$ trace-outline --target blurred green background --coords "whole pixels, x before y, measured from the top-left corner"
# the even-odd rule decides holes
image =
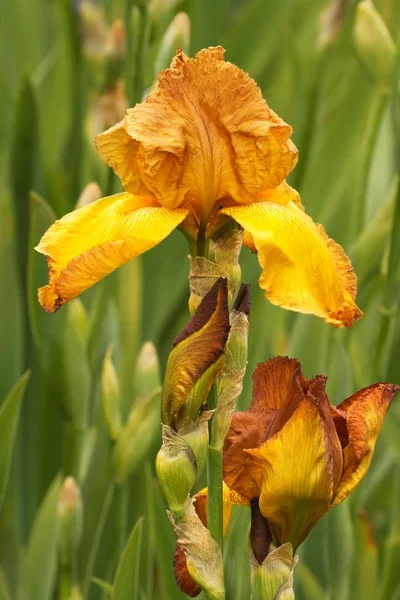
[[[256,258],[245,248],[242,253],[243,280],[252,284],[253,302],[250,326],[249,365],[239,408],[247,407],[251,392],[251,374],[257,363],[279,353],[299,358],[307,378],[321,372],[329,376],[328,391],[334,404],[377,379],[400,384],[400,342],[399,297],[400,215],[396,126],[397,92],[383,91],[356,51],[354,37],[356,2],[316,0],[111,0],[86,4],[64,0],[22,0],[2,4],[0,91],[0,405],[0,533],[0,600],[44,600],[70,597],[60,585],[65,567],[73,572],[75,597],[144,600],[172,600],[183,598],[175,584],[172,567],[174,540],[152,464],[160,442],[158,407],[160,374],[137,355],[144,341],[151,340],[158,350],[161,374],[173,339],[188,318],[188,247],[178,231],[151,252],[131,262],[54,315],[45,314],[36,301],[37,286],[47,283],[45,259],[32,250],[52,221],[73,209],[86,183],[97,181],[104,195],[119,191],[120,183],[96,156],[92,137],[121,118],[126,105],[140,101],[179,46],[191,54],[208,45],[224,45],[227,57],[257,80],[269,105],[294,128],[293,138],[299,149],[299,164],[288,181],[300,191],[305,208],[351,256],[359,279],[358,303],[366,315],[351,331],[334,330],[315,317],[290,313],[269,304],[257,286],[259,269]],[[395,401],[386,419],[370,472],[354,494],[320,523],[300,549],[301,560],[297,568],[296,597],[300,600],[399,600],[400,596],[400,403]],[[235,510],[226,542],[227,600],[250,598],[246,540],[249,514],[243,508]],[[74,475],[82,489],[83,531],[67,565],[60,563],[60,485],[65,475]],[[377,0],[375,4],[395,42],[400,30],[400,4],[395,0]],[[112,437],[103,408],[111,405],[119,397],[124,421]],[[102,380],[104,355],[111,344],[114,371],[109,362]],[[110,27],[117,18],[125,24],[125,40],[121,26]]]

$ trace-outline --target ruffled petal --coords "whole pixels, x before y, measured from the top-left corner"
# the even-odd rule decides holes
[[[258,448],[246,451],[252,459],[251,469],[254,477],[259,479],[261,490],[259,504],[261,512],[267,520],[277,546],[290,541],[295,549],[304,539],[311,529],[328,510],[331,502],[333,489],[332,456],[322,417],[317,403],[306,397],[281,430]]]
[[[322,227],[316,224],[292,201],[281,203],[282,191],[277,189],[277,200],[221,209],[222,213],[231,216],[250,234],[245,240],[250,247],[254,244],[262,270],[259,283],[271,302],[284,308],[322,317],[329,323],[338,327],[344,326],[351,327],[354,321],[362,317],[362,313],[354,302],[356,294],[356,279],[349,260],[340,246],[328,238]]]
[[[151,197],[139,197],[126,193],[122,193],[99,200],[70,213],[54,223],[43,236],[36,250],[46,256],[50,271],[49,276],[49,284],[39,289],[39,302],[49,312],[54,312],[69,300],[77,296],[121,265],[155,246],[183,221],[187,214],[187,209],[169,210],[161,206]]]
[[[296,371],[301,369],[301,365],[297,360],[286,357],[277,356],[265,362],[259,364],[253,374],[253,392],[251,405],[249,410],[256,412],[262,412],[275,411],[281,408],[285,402],[287,397],[288,391],[292,378]],[[300,382],[303,386],[305,381],[300,372]]]
[[[253,202],[256,194],[264,189],[278,186],[293,169],[297,161],[297,151],[290,139],[292,129],[268,107],[255,81],[235,65],[224,61],[224,50],[220,46],[201,50],[193,59],[179,51],[171,66],[160,74],[158,87],[140,104],[129,110],[124,120],[95,139],[99,155],[119,175],[125,188],[132,193],[143,194],[146,189],[166,207],[190,206],[199,219],[202,214],[206,221],[216,201],[227,198],[239,204]]]
[[[371,462],[377,438],[383,424],[383,420],[396,392],[400,390],[400,386],[382,383],[378,383],[357,392],[337,407],[340,415],[344,415],[348,434],[348,443],[344,449],[344,472],[341,482],[333,500],[332,504],[336,505],[342,502],[360,482],[366,473]]]

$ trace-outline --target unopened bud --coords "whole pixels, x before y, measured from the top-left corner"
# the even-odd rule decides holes
[[[349,7],[352,0],[330,0],[321,12],[318,25],[318,46],[323,49],[331,45],[337,38],[343,26],[346,14],[346,11]]]
[[[111,440],[115,441],[119,436],[122,429],[122,425],[120,409],[120,390],[118,374],[117,373],[112,360],[112,350],[110,346],[106,352],[104,360],[101,378],[102,398],[102,403],[106,422]]]
[[[185,51],[188,51],[190,43],[190,30],[191,26],[189,16],[184,12],[179,12],[173,19],[163,37],[154,64],[154,71],[156,75],[162,70],[169,66],[172,58],[175,54],[177,48],[180,48]]]
[[[130,413],[126,424],[123,428],[115,445],[113,457],[114,477],[117,482],[121,483],[142,464],[142,462],[159,435],[160,426],[159,411],[159,402],[161,391],[161,387],[154,389],[150,395],[134,403]]]
[[[82,45],[84,54],[89,57],[97,59],[103,55],[105,42],[107,35],[107,25],[104,14],[101,8],[89,0],[82,0],[79,6],[80,21],[81,25]]]
[[[143,345],[138,355],[136,362],[134,374],[134,398],[146,397],[153,392],[156,388],[160,387],[161,383],[160,366],[157,351],[153,343],[147,340]]]
[[[255,600],[263,600],[266,598],[273,600],[294,600],[293,583],[293,572],[298,560],[297,557],[293,557],[293,549],[290,543],[286,543],[281,546],[271,551],[267,556],[261,565],[255,557],[250,546],[249,550],[250,556],[251,582],[252,598]]]
[[[77,209],[87,205],[101,198],[102,194],[100,186],[95,182],[89,182],[83,189],[80,195],[76,204],[75,209]]]
[[[86,347],[87,342],[88,338],[89,328],[89,324],[88,315],[85,307],[82,302],[79,298],[75,298],[69,302],[68,309],[68,330],[71,326],[77,335],[82,346],[82,347]]]
[[[194,423],[189,424],[179,428],[178,432],[188,445],[192,451],[196,460],[196,477],[200,476],[203,470],[206,461],[209,439],[208,422],[214,411],[203,411]]]
[[[396,57],[396,49],[395,44],[385,23],[371,0],[363,0],[357,4],[354,36],[357,52],[362,63],[366,70],[374,79],[383,91],[390,91],[392,85],[392,81]]]
[[[183,517],[185,509],[186,502],[196,479],[197,470],[195,457],[192,451],[184,439],[170,427],[163,425],[163,443],[161,448],[157,455],[156,462],[156,470],[158,479],[169,507],[174,517],[176,523]]]
[[[59,547],[61,564],[66,565],[71,565],[77,549],[80,543],[82,532],[82,519],[83,513],[81,493],[80,488],[73,477],[67,477],[61,487],[58,505],[58,515],[60,524]]]
[[[123,21],[116,19],[112,24],[108,32],[107,37],[104,48],[106,55],[116,58],[124,58],[126,49],[126,38],[125,27]]]
[[[239,258],[243,242],[244,232],[237,229],[230,228],[218,237],[213,246],[215,259],[215,263],[223,270],[223,276],[228,279],[228,301],[231,304],[239,289],[241,278],[241,270]]]
[[[250,286],[242,285],[230,315],[230,331],[225,351],[224,366],[218,385],[218,397],[216,409],[212,424],[212,448],[222,449],[226,435],[230,427],[232,415],[236,406],[236,402],[242,391],[243,385],[243,379],[246,371],[247,363],[248,337],[250,302]]]

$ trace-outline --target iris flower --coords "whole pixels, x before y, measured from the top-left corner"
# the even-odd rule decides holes
[[[350,327],[362,314],[355,303],[356,279],[349,260],[341,247],[329,238],[322,227],[305,214],[298,193],[284,181],[297,163],[297,150],[290,138],[292,129],[269,108],[254,80],[233,64],[224,61],[224,50],[220,47],[211,47],[190,58],[179,50],[169,68],[161,72],[157,89],[142,103],[129,110],[123,120],[96,137],[98,155],[119,175],[125,191],[97,201],[70,213],[54,223],[44,235],[36,249],[47,257],[50,272],[49,284],[39,289],[39,301],[47,311],[53,312],[129,260],[154,247],[178,227],[188,238],[192,254],[205,255],[210,238],[233,219],[245,230],[244,243],[256,252],[262,269],[260,284],[270,302],[285,308],[322,317],[332,325]]]
[[[284,357],[276,357],[258,366],[253,376],[254,384],[252,401],[249,410],[235,413],[225,442],[224,455],[224,483],[246,503],[257,501],[262,516],[266,519],[273,543],[278,546],[290,541],[295,550],[316,524],[330,508],[341,503],[361,481],[370,466],[376,441],[386,413],[399,386],[382,383],[376,383],[357,392],[335,407],[330,404],[325,390],[326,378],[321,375],[307,381],[303,376],[298,361]]]

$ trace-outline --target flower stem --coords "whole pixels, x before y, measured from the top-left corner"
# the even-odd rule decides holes
[[[222,499],[223,495],[222,468],[222,450],[210,446],[208,450],[207,476],[208,492],[208,525],[211,535],[219,545],[222,552],[223,546],[223,504]]]

